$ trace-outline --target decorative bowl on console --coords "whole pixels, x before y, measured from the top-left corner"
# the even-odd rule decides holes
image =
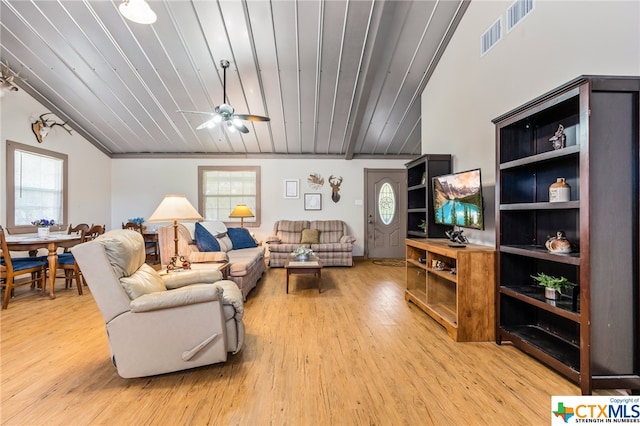
[[[297,259],[302,260],[308,260],[311,254],[312,256],[313,252],[310,248],[309,248],[302,246],[301,246],[292,252],[292,253]]]

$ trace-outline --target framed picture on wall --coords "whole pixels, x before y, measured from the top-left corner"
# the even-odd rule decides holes
[[[285,179],[284,182],[284,198],[295,198],[295,199],[299,198],[299,180],[297,179]]]
[[[322,210],[322,195],[319,193],[304,193],[304,210]]]

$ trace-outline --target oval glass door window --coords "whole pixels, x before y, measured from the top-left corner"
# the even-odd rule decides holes
[[[392,186],[387,182],[381,186],[378,195],[378,210],[381,221],[386,225],[389,225],[392,221],[395,215],[396,205],[396,196]]]

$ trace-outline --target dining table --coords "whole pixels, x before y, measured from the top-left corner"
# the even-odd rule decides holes
[[[45,248],[48,250],[49,278],[49,294],[51,299],[55,299],[55,284],[58,256],[57,252],[59,248],[69,248],[81,243],[81,235],[73,233],[72,234],[51,232],[48,236],[41,236],[34,234],[6,235],[7,246],[10,251],[22,251],[31,252]]]

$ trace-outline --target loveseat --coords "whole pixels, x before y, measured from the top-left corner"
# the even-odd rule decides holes
[[[191,269],[205,268],[213,263],[229,262],[228,279],[234,281],[240,289],[245,300],[249,292],[255,287],[265,271],[265,248],[257,245],[252,238],[246,238],[249,234],[245,228],[227,228],[223,222],[219,221],[192,222],[178,223],[178,253],[191,262]],[[172,225],[158,228],[158,240],[160,248],[160,258],[163,269],[167,265],[174,254],[174,229]],[[234,235],[240,235],[244,238],[235,238],[236,246],[230,237],[230,232]],[[199,234],[200,238],[196,238]]]
[[[233,281],[223,280],[221,272],[214,269],[203,269],[163,275],[145,263],[145,244],[141,233],[128,230],[112,230],[93,240],[76,246],[71,249],[103,317],[112,360],[120,376],[125,378],[140,377],[165,373],[226,361],[228,352],[237,353],[242,347],[244,339],[243,310],[242,294]]]
[[[269,245],[269,267],[283,267],[286,259],[297,247],[304,246],[312,249],[314,253],[322,262],[324,266],[353,266],[353,244],[356,240],[354,236],[349,235],[346,223],[340,220],[319,220],[311,221],[299,220],[295,221],[285,220],[275,221],[272,235],[266,240]]]

